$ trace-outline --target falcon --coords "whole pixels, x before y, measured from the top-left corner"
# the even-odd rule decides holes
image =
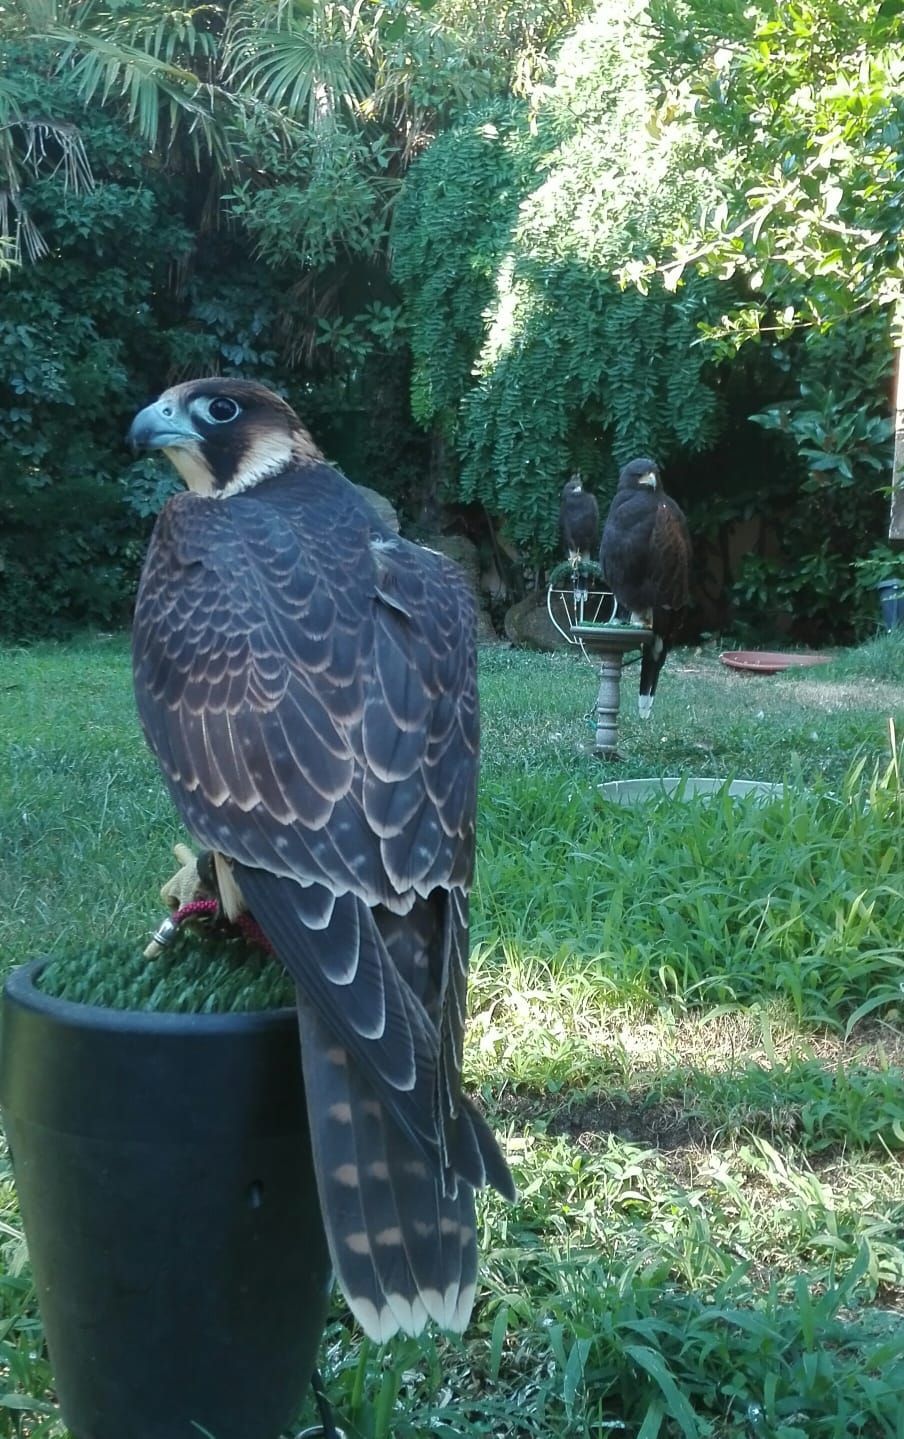
[[[460,1090],[468,960],[468,896],[473,872],[479,735],[472,598],[456,565],[397,536],[353,485],[328,464],[288,403],[257,383],[215,377],[176,385],[136,416],[129,435],[134,447],[162,448],[188,487],[166,503],[157,520],[143,569],[134,615],[133,668],[139,718],[179,814],[197,843],[214,853],[220,896],[229,916],[248,910],[295,981],[305,1089],[320,1202],[334,1269],[350,1307],[368,1336],[382,1342],[398,1330],[417,1335],[429,1319],[454,1332],[465,1328],[473,1303],[477,1266],[474,1190],[488,1183],[514,1199],[512,1179],[486,1121]]]
[[[692,546],[685,516],[677,503],[664,492],[657,463],[647,458],[637,458],[628,463],[620,473],[617,490],[607,515],[598,559],[620,608],[630,610],[631,622],[653,630],[653,640],[643,647],[638,705],[641,718],[650,718],[658,679],[688,599]]]
[[[599,531],[599,511],[596,498],[584,489],[581,475],[577,472],[563,486],[560,505],[560,525],[563,543],[569,559],[574,563],[582,559],[588,559],[597,551]]]

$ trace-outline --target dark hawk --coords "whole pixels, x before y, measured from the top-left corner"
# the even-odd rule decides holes
[[[641,718],[650,717],[659,676],[688,600],[692,547],[686,520],[681,508],[663,490],[657,463],[645,457],[629,462],[621,472],[616,493],[606,518],[600,549],[600,564],[620,608],[630,611],[631,621],[653,630],[654,639],[643,648],[638,705]]]
[[[575,474],[563,486],[560,505],[560,526],[563,544],[570,560],[590,559],[597,551],[599,535],[599,511],[596,498],[583,488],[583,482],[580,474]]]
[[[139,716],[178,811],[195,840],[214,853],[221,897],[229,913],[249,910],[296,983],[303,1069],[321,1205],[335,1272],[352,1309],[369,1337],[383,1341],[399,1329],[416,1335],[429,1317],[454,1332],[464,1329],[472,1307],[477,1268],[474,1189],[488,1183],[513,1198],[512,1180],[487,1124],[460,1090],[468,957],[468,895],[473,872],[479,736],[472,599],[456,565],[395,535],[351,483],[326,463],[290,406],[258,383],[209,378],[174,386],[135,417],[132,444],[163,449],[189,488],[167,502],[156,523],[141,579],[134,620],[133,665]]]

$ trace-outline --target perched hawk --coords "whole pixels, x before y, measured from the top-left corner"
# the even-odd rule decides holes
[[[599,511],[596,497],[584,490],[581,475],[576,473],[563,485],[560,507],[560,525],[563,543],[568,557],[572,561],[591,558],[597,550],[599,531]]]
[[[473,603],[455,564],[396,536],[352,485],[325,462],[291,407],[258,383],[216,378],[176,385],[137,415],[129,435],[135,446],[162,448],[189,487],[164,505],[151,538],[136,605],[132,648],[139,717],[177,808],[193,838],[213,852],[226,909],[248,908],[296,982],[303,1068],[321,1207],[335,1270],[348,1302],[368,1336],[382,1342],[399,1329],[416,1335],[429,1317],[450,1330],[463,1330],[472,1306],[477,1272],[473,1189],[488,1183],[513,1198],[513,1183],[490,1130],[460,1089],[468,956],[468,894],[473,870],[479,727],[475,672]]]
[[[658,467],[652,459],[636,458],[624,467],[604,526],[599,559],[619,606],[630,611],[632,621],[654,630],[654,639],[643,649],[638,706],[642,719],[650,716],[659,675],[688,599],[689,576],[692,548],[685,516],[678,505],[662,490]]]

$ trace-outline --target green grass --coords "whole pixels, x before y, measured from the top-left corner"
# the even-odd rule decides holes
[[[338,1304],[324,1343],[324,1372],[345,1429],[355,1439],[609,1439],[904,1439],[904,955],[904,852],[900,754],[892,753],[889,719],[904,733],[901,637],[894,633],[833,659],[831,666],[768,678],[730,674],[711,648],[676,653],[665,668],[652,722],[636,718],[637,667],[624,671],[620,761],[603,764],[592,756],[595,671],[578,657],[482,651],[483,749],[467,1077],[503,1138],[520,1188],[518,1205],[482,1198],[482,1287],[467,1336],[397,1342],[380,1351],[360,1340]],[[175,868],[171,845],[183,838],[134,720],[126,642],[116,637],[0,653],[0,811],[5,863],[0,873],[0,952],[4,969],[36,953],[65,954],[75,942],[143,944],[163,913],[157,890]],[[9,1171],[0,1176],[0,1433],[55,1439],[60,1434]],[[603,800],[603,779],[667,774],[762,778],[785,783],[772,801],[673,802],[626,811]]]
[[[834,655],[830,669],[820,672],[819,679],[823,682],[834,679],[863,679],[869,681],[887,681],[893,684],[899,684],[904,673],[904,628],[899,627],[892,631],[880,634],[870,641]],[[815,679],[813,671],[803,672]]]
[[[895,945],[904,925],[900,885],[902,805],[897,776],[891,767],[869,791],[857,779],[837,792],[816,793],[789,785],[780,797],[763,804],[723,797],[692,806],[672,801],[627,810],[602,800],[593,788],[517,775],[506,786],[485,786],[473,932],[474,940],[514,955],[528,951],[567,973],[576,955],[596,958],[598,988],[683,1005],[748,1003],[769,991],[784,996],[800,1020],[842,1024],[859,1007],[896,1003],[904,975],[904,958]],[[527,873],[532,883],[522,903],[512,907],[511,896]]]
[[[778,780],[789,777],[810,785],[818,780],[839,786],[853,762],[864,755],[870,765],[888,754],[888,717],[897,717],[899,732],[904,732],[904,645],[895,631],[857,649],[838,654],[830,665],[767,677],[732,672],[719,662],[719,649],[712,645],[674,652],[663,670],[652,718],[644,723],[637,715],[638,666],[625,665],[619,726],[621,760],[597,766],[600,779],[680,774]],[[585,773],[594,739],[589,716],[598,691],[595,667],[575,653],[538,656],[501,647],[483,651],[481,665],[484,726],[482,761],[485,778],[520,770],[537,775]]]

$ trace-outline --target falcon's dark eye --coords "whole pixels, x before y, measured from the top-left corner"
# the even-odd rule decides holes
[[[207,407],[208,417],[215,422],[224,423],[231,421],[239,414],[240,408],[236,401],[228,397],[218,397],[211,400]]]

